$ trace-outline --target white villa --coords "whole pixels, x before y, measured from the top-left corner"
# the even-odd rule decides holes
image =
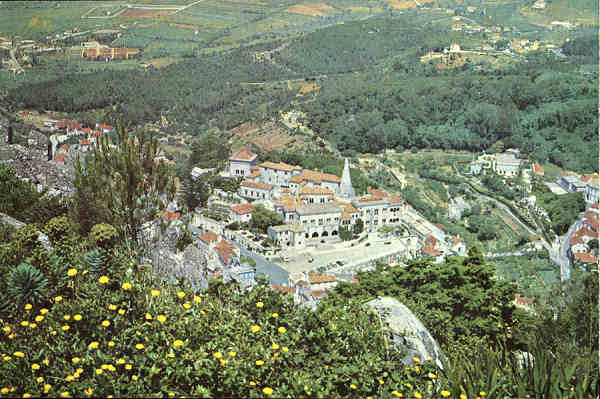
[[[498,174],[504,176],[513,177],[519,175],[520,171],[521,160],[517,158],[513,152],[506,152],[501,154],[497,154],[493,163],[493,170]]]
[[[256,165],[258,156],[244,146],[235,154],[229,158],[230,163],[229,172],[231,176],[236,177],[246,177],[252,173],[252,167]]]

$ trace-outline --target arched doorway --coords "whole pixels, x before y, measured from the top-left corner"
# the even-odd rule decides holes
[[[319,236],[318,232],[314,232],[312,235],[312,238],[318,238]]]
[[[329,233],[326,231],[324,231],[321,235],[321,237],[325,237],[329,236]]]

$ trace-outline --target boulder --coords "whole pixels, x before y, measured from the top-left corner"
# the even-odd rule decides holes
[[[400,351],[406,353],[403,362],[406,365],[412,365],[413,361],[413,357],[418,357],[423,360],[430,357],[438,366],[443,369],[444,357],[437,343],[419,319],[403,304],[396,299],[391,297],[384,297],[371,300],[366,304],[375,311],[387,331],[391,333],[393,341],[393,346]]]

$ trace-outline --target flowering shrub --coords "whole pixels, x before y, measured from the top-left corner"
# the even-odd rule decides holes
[[[269,289],[264,282],[250,292],[239,295],[235,285],[225,285],[219,280],[212,281],[205,292],[192,292],[186,287],[168,285],[153,278],[150,267],[139,266],[131,268],[131,259],[120,254],[105,276],[88,272],[81,251],[70,254],[76,261],[48,267],[55,273],[58,269],[65,275],[50,279],[53,283],[36,302],[19,305],[19,309],[0,319],[0,391],[3,395],[81,397],[112,395],[116,397],[151,396],[171,396],[296,397],[313,395],[323,397],[420,397],[441,396],[433,362],[422,361],[418,366],[405,367],[401,362],[402,354],[391,349],[388,353],[376,316],[368,311],[358,302],[349,301],[345,306],[327,306],[315,312],[294,306],[291,298]]]

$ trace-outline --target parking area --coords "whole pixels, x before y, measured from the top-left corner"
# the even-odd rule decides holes
[[[327,271],[342,267],[345,268],[360,264],[366,263],[373,260],[407,250],[405,244],[399,239],[395,237],[387,239],[379,237],[376,233],[371,233],[364,242],[358,243],[353,241],[353,246],[348,242],[331,245],[326,245],[316,248],[307,248],[301,251],[288,252],[288,261],[283,261],[278,264],[290,273],[295,273],[313,270]]]

